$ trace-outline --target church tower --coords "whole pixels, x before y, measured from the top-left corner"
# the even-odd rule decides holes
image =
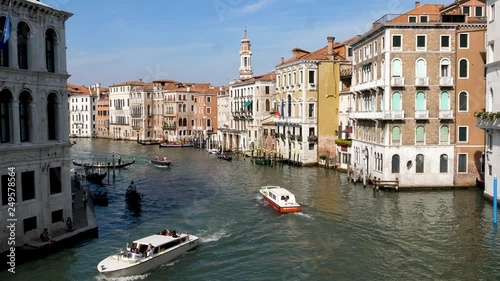
[[[250,41],[247,36],[247,32],[245,28],[244,38],[241,40],[240,49],[240,69],[239,67],[240,75],[240,79],[242,80],[251,78],[253,74],[251,60],[252,53],[251,50],[251,45]]]

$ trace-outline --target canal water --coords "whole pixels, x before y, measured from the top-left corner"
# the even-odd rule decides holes
[[[88,240],[75,247],[17,267],[16,274],[0,272],[0,280],[107,280],[97,272],[96,265],[116,248],[123,247],[126,242],[157,232],[165,228],[187,231],[202,238],[198,248],[153,272],[138,276],[114,280],[500,280],[500,239],[493,225],[491,203],[484,200],[479,190],[426,191],[422,192],[376,192],[371,189],[349,183],[345,174],[314,167],[271,167],[255,166],[248,158],[234,157],[232,162],[221,160],[201,149],[189,148],[160,148],[156,146],[141,146],[134,142],[77,139],[71,150],[75,159],[91,159],[92,155],[106,156],[119,155],[125,161],[135,158],[136,162],[129,168],[116,171],[115,179],[102,188],[110,195],[110,204],[106,207],[95,207],[99,228],[99,238]],[[265,203],[257,191],[263,185],[280,185],[293,192],[303,207],[301,213],[281,215]],[[124,200],[125,190],[132,179],[137,183],[138,189],[146,195],[140,210],[128,210]],[[169,168],[159,168],[148,163],[156,155],[167,156],[174,162]]]

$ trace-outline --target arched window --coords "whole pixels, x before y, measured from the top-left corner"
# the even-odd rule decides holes
[[[426,61],[423,59],[418,59],[416,62],[416,77],[427,77],[426,68]]]
[[[460,92],[459,97],[459,111],[468,111],[468,93],[466,92]]]
[[[0,50],[0,66],[7,67],[9,66],[9,47],[7,42]],[[7,17],[0,17],[0,38],[2,38],[4,37],[3,30],[4,32],[3,28],[5,26],[6,18]]]
[[[449,144],[449,127],[446,125],[444,125],[440,127],[440,134],[439,136],[440,140],[440,144]]]
[[[183,112],[186,112],[186,104],[183,104]]]
[[[391,173],[400,173],[400,159],[399,155],[396,154],[392,156],[392,162]]]
[[[380,171],[383,171],[383,165],[384,167],[383,162],[383,154],[381,154],[379,155],[380,165]]]
[[[265,108],[266,112],[269,112],[270,110],[270,103],[269,99],[266,99],[265,104]]]
[[[381,79],[382,79],[386,78],[384,77],[385,75],[385,68],[384,70],[385,65],[385,61],[383,60],[382,59],[380,69],[380,73]]]
[[[147,116],[150,116],[151,114],[151,106],[149,105],[147,105]]]
[[[442,154],[440,157],[440,173],[447,173],[448,171],[448,156],[446,154]]]
[[[11,130],[12,124],[11,115],[12,95],[9,90],[6,89],[0,92],[0,143],[9,143],[11,140]]]
[[[31,136],[30,132],[31,128],[31,119],[30,121],[31,116],[30,107],[32,100],[30,93],[26,91],[24,91],[20,94],[19,101],[19,110],[20,140],[21,142],[25,142],[30,141],[30,136]]]
[[[20,69],[28,69],[28,64],[29,60],[28,53],[28,45],[30,34],[30,29],[28,25],[24,22],[20,22],[17,27],[17,39],[18,61],[18,65]]]
[[[450,96],[448,92],[444,91],[440,93],[440,102],[439,106],[440,110],[450,110]]]
[[[421,125],[416,127],[415,140],[416,144],[424,144],[425,142],[425,130],[424,126]]]
[[[468,61],[465,59],[461,59],[459,62],[459,78],[468,78]]]
[[[58,123],[59,117],[57,109],[57,95],[54,93],[50,93],[47,99],[47,108],[48,136],[48,140],[54,140],[58,139],[57,132],[58,134]]]
[[[183,126],[187,126],[187,120],[185,117],[183,120]]]
[[[400,127],[396,126],[392,128],[391,135],[392,144],[401,144],[401,134]]]
[[[178,108],[179,106],[178,112],[182,112],[182,104],[179,104]]]
[[[291,95],[288,95],[288,109],[287,107],[288,113],[288,117],[291,117],[292,105],[292,100]]]
[[[178,124],[180,125],[178,126],[183,126],[183,122],[182,118],[179,118]]]
[[[421,111],[426,109],[425,98],[425,94],[422,92],[418,92],[416,95],[416,108],[414,108],[418,111]]]
[[[424,173],[424,155],[422,154],[418,154],[416,158],[416,173]]]
[[[492,112],[493,108],[492,109],[493,103],[493,88],[490,88],[489,95],[489,100],[487,102],[487,110],[488,112]]]
[[[394,59],[392,62],[392,77],[401,77],[402,75],[402,63],[400,59]]]
[[[398,92],[394,92],[392,95],[391,106],[391,110],[396,111],[400,111],[401,109],[401,94]]]
[[[373,70],[373,79],[371,80],[378,80],[378,71],[377,64],[375,61]]]
[[[447,59],[442,59],[440,63],[440,77],[451,77],[450,65],[450,61]]]
[[[55,72],[55,56],[56,38],[56,34],[54,30],[52,29],[48,29],[45,34],[45,39],[46,59],[46,67],[48,72]]]

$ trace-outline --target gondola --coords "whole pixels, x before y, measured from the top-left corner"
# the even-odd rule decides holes
[[[232,157],[227,154],[223,153],[224,154],[217,154],[217,157],[220,159],[230,161],[232,160]]]
[[[106,177],[107,173],[107,171],[105,171],[104,174],[88,172],[86,175],[86,179],[91,182],[101,184],[103,179]]]
[[[95,206],[108,206],[109,202],[107,192],[98,191],[100,192],[92,194],[92,201]]]
[[[79,163],[74,160],[73,161],[73,165],[88,168],[113,168],[113,166],[111,162],[104,163],[100,163],[96,162],[95,164],[85,162],[81,162]],[[115,163],[114,167],[117,168],[124,168],[129,166],[135,163],[135,158],[133,161],[129,162],[123,162],[119,164]]]

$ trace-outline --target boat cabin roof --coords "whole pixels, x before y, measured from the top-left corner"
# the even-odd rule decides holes
[[[133,243],[143,244],[147,245],[150,243],[155,247],[159,246],[178,239],[181,237],[186,236],[183,234],[179,237],[175,237],[156,234],[149,236],[145,237],[138,240],[133,241]]]
[[[281,187],[277,186],[267,186],[268,190],[277,196],[288,195],[292,195],[293,197],[293,194],[287,190]]]

